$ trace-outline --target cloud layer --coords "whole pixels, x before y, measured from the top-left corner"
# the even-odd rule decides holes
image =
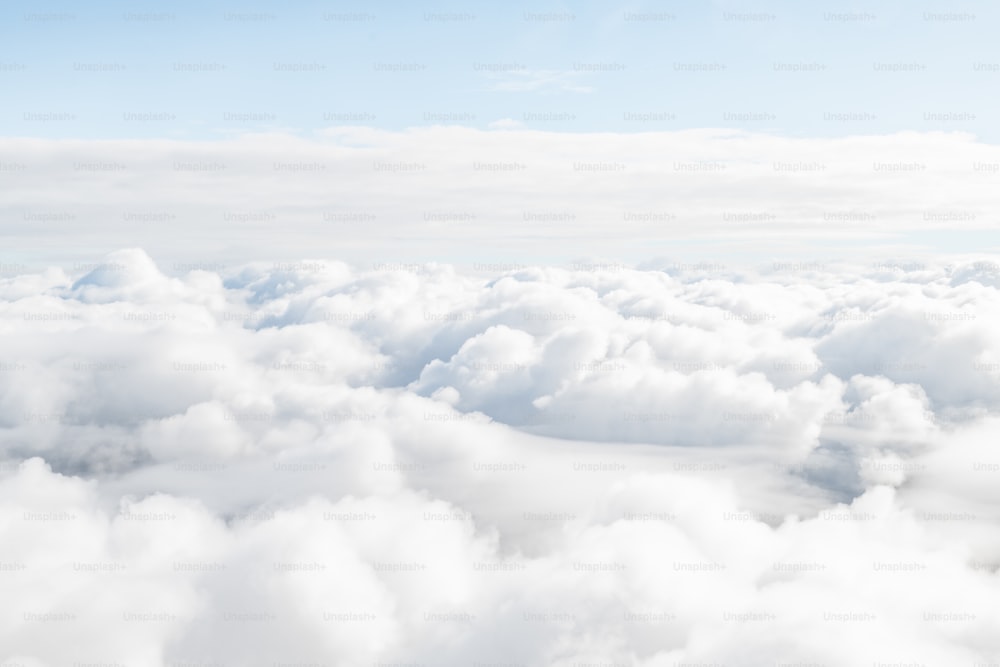
[[[679,252],[698,259],[805,258],[864,255],[872,245],[882,257],[902,246],[912,255],[943,247],[976,252],[998,247],[991,215],[1000,203],[996,181],[1000,168],[999,148],[962,132],[914,132],[829,139],[785,138],[724,128],[627,134],[548,132],[522,129],[501,118],[492,132],[446,125],[391,132],[367,127],[334,127],[306,137],[282,133],[237,135],[225,141],[141,140],[83,141],[0,138],[5,188],[0,194],[0,221],[13,247],[35,248],[31,256],[0,256],[1,264],[73,263],[125,245],[141,246],[162,261],[164,271],[174,274],[193,268],[217,269],[252,260],[298,260],[306,247],[323,257],[354,257],[371,264],[400,261],[498,262],[570,265],[600,248],[604,255],[630,261]]]
[[[125,249],[75,273],[56,268],[0,280],[0,578],[4,587],[2,664],[243,665],[683,665],[871,664],[975,665],[1000,660],[998,596],[1000,464],[993,445],[1000,431],[1000,305],[997,266],[986,257],[946,264],[780,267],[756,273],[671,265],[527,267],[484,278],[448,265],[357,267],[336,261],[302,260],[168,275],[141,249]]]

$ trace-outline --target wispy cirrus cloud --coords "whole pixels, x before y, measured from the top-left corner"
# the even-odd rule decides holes
[[[583,72],[569,70],[525,69],[489,75],[493,82],[486,87],[485,91],[516,93],[539,93],[543,94],[566,93],[589,94],[597,91],[595,87],[584,83],[585,77]]]

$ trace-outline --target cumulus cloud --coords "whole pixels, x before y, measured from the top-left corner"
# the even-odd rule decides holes
[[[754,271],[652,262],[641,266],[514,267],[487,276],[442,264],[359,266],[316,258],[169,273],[143,250],[126,248],[90,266],[56,268],[0,279],[0,566],[4,664],[448,665],[921,664],[973,665],[1000,660],[997,567],[1000,458],[994,455],[1000,382],[996,273],[982,257],[903,268],[837,265]]]

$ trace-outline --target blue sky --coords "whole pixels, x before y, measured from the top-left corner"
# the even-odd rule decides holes
[[[901,130],[963,130],[995,143],[1000,55],[994,41],[999,9],[993,3],[871,2],[697,2],[434,3],[248,2],[102,2],[84,6],[74,2],[6,3],[0,11],[0,83],[7,101],[0,110],[0,135],[60,138],[143,138],[214,139],[246,131],[283,130],[307,135],[330,125],[360,124],[392,129],[434,124],[458,124],[483,128],[506,118],[534,129],[574,132],[625,132],[710,127],[730,127],[798,137],[885,133]],[[915,71],[886,71],[883,66],[916,66]],[[639,121],[625,114],[655,114]],[[690,66],[717,68],[713,71],[690,71]],[[804,64],[813,71],[789,71]]]

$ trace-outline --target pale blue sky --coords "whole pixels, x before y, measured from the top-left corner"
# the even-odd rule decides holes
[[[306,134],[330,125],[361,124],[393,129],[440,123],[483,127],[508,118],[532,128],[565,131],[634,131],[710,127],[733,127],[792,136],[836,136],[912,130],[964,130],[991,142],[997,141],[1000,50],[997,45],[998,5],[982,1],[950,3],[915,0],[870,2],[617,2],[509,3],[407,2],[126,2],[109,0],[88,4],[75,2],[5,3],[0,9],[0,135],[63,138],[163,137],[212,140],[235,132],[281,129]],[[876,71],[876,64],[924,66],[913,72]],[[678,66],[726,65],[716,72],[679,71]],[[660,114],[659,119],[638,121],[623,117],[632,112]],[[776,71],[776,66],[822,66],[818,71]],[[183,71],[190,66],[225,66],[217,71]],[[375,69],[415,63],[417,71]],[[490,71],[498,67],[524,68],[513,72]],[[320,69],[288,71],[306,65]]]

